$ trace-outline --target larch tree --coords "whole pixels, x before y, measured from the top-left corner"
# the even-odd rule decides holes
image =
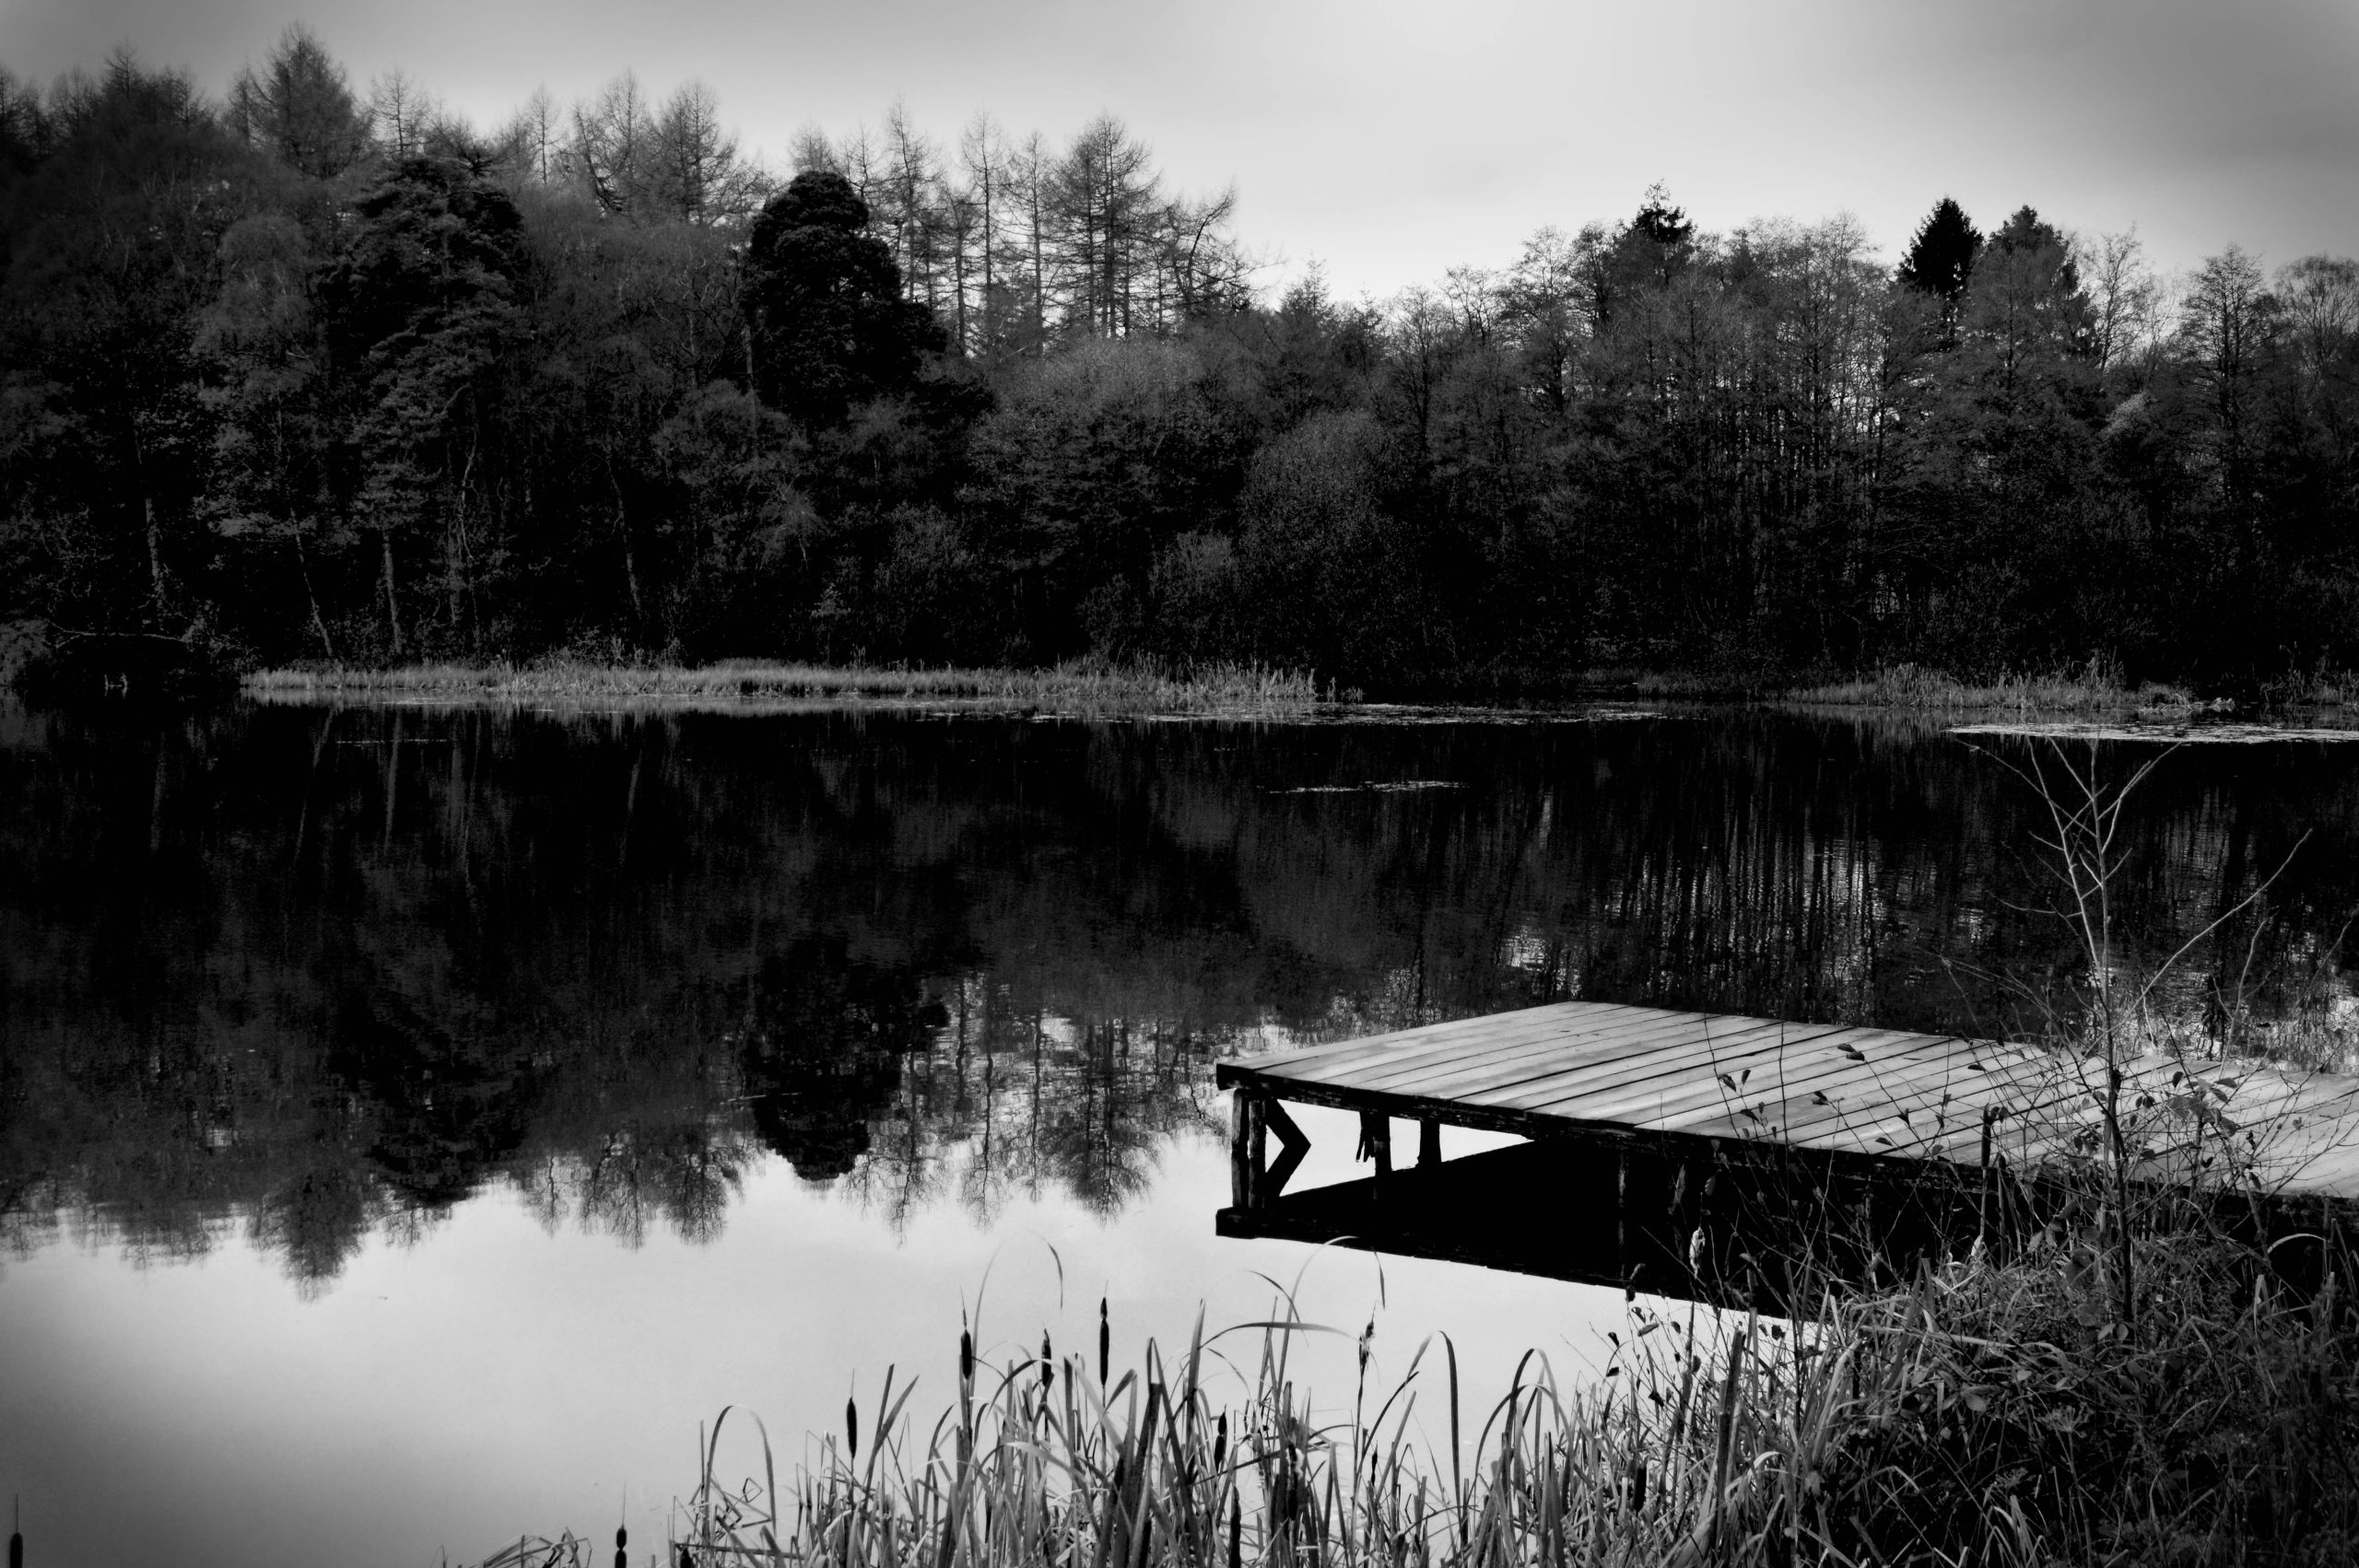
[[[600,210],[611,216],[628,216],[636,210],[656,180],[656,129],[646,94],[634,74],[627,71],[607,84],[594,98],[574,106],[571,165]]]
[[[2332,408],[2340,401],[2321,396],[2331,389],[2350,390],[2359,365],[2353,362],[2353,348],[2359,348],[2359,262],[2324,255],[2311,255],[2281,268],[2274,287],[2307,395]]]
[[[750,216],[766,193],[759,171],[741,156],[736,136],[722,124],[716,95],[701,81],[691,81],[675,91],[652,120],[647,158],[649,214],[703,227],[736,222]]]
[[[2280,303],[2268,292],[2259,262],[2240,247],[2234,245],[2206,260],[2190,279],[2181,309],[2182,354],[2210,416],[2207,447],[2224,499],[2236,508],[2248,497],[2252,475],[2258,380],[2280,328]]]
[[[396,67],[380,75],[371,84],[370,102],[373,125],[385,154],[394,159],[421,156],[426,150],[430,130],[440,111],[432,95],[405,70]]]
[[[1101,113],[1076,135],[1057,170],[1052,206],[1061,226],[1061,254],[1069,315],[1079,329],[1095,336],[1126,335],[1133,330],[1137,287],[1148,263],[1159,183],[1147,146],[1132,136],[1120,120]]]
[[[1960,318],[1960,333],[1986,357],[1999,390],[2012,396],[2025,378],[2074,358],[2094,364],[2096,343],[2091,308],[2070,242],[2026,205],[1990,236],[1972,275]]]
[[[993,356],[1003,318],[997,271],[1000,228],[1006,205],[1009,154],[998,125],[988,113],[979,112],[961,134],[958,157],[965,179],[964,202],[971,211],[971,220],[961,228],[959,318],[956,338],[961,351],[988,359]],[[974,288],[974,309],[970,326],[966,284]]]
[[[231,131],[250,145],[268,152],[305,175],[323,179],[341,174],[367,155],[370,147],[370,116],[355,100],[346,75],[315,34],[300,22],[289,23],[260,67],[243,66],[232,81],[225,118]]]
[[[545,88],[536,88],[498,134],[507,166],[522,178],[541,185],[557,184],[566,177],[567,155],[564,117]]]

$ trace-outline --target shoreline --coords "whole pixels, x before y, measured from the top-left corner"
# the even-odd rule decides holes
[[[696,666],[546,662],[524,665],[418,664],[380,670],[347,667],[264,669],[242,677],[239,687],[248,697],[273,702],[350,700],[376,703],[545,703],[729,711],[780,711],[851,704],[995,711],[1228,717],[1288,717],[1342,709],[1348,700],[1312,674],[1249,664],[1211,664],[1180,675],[1077,662],[1039,669],[890,669],[746,660]]]
[[[2310,680],[2248,706],[2154,683],[2130,688],[2104,674],[2009,676],[1980,684],[1904,664],[1836,683],[1743,684],[1682,672],[1601,672],[1542,696],[1483,693],[1378,701],[1316,673],[1231,661],[1175,673],[1079,660],[1039,669],[948,667],[912,669],[733,659],[698,666],[550,661],[514,665],[436,662],[389,667],[289,666],[252,671],[238,682],[241,694],[259,702],[534,706],[622,710],[777,713],[857,707],[1107,718],[1175,718],[1417,721],[1600,717],[1596,705],[1756,708],[1931,723],[1965,733],[2009,733],[2063,739],[2336,739],[2359,732],[2359,708],[2347,701],[2343,684]]]

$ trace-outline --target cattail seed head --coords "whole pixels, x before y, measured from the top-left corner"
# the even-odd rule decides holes
[[[970,1331],[962,1329],[960,1343],[959,1375],[962,1384],[972,1382],[974,1372],[973,1343]]]
[[[1098,1364],[1099,1381],[1102,1387],[1107,1381],[1109,1375],[1110,1338],[1107,1299],[1101,1295],[1098,1340]]]
[[[1045,1331],[1040,1352],[1041,1387],[1044,1393],[1052,1386],[1054,1372],[1050,1337]]]
[[[849,1455],[853,1460],[857,1460],[859,1433],[857,1410],[855,1401],[848,1398],[846,1409],[846,1425]]]
[[[1212,1457],[1214,1466],[1217,1469],[1224,1461],[1227,1439],[1228,1416],[1225,1410],[1217,1416]]]

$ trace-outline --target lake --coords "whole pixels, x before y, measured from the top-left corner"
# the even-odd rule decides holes
[[[991,1359],[1094,1343],[1103,1299],[1119,1363],[1144,1343],[1267,1316],[1279,1284],[1324,1326],[1300,1380],[1348,1402],[1356,1335],[1372,1318],[1378,1378],[1446,1329],[1475,1389],[1502,1388],[1527,1346],[1577,1377],[1625,1313],[1621,1292],[1505,1271],[1214,1234],[1229,1186],[1221,1058],[1571,997],[1989,1036],[2072,1018],[2087,976],[2037,843],[2048,810],[2022,776],[2027,743],[1924,726],[1738,709],[1250,723],[1098,722],[891,711],[616,714],[244,706],[197,715],[0,708],[0,1491],[21,1499],[29,1562],[429,1563],[482,1557],[520,1534],[631,1527],[636,1559],[694,1480],[698,1432],[727,1405],[758,1412],[784,1458],[895,1366],[923,1427],[949,1396],[963,1313]],[[2355,1022],[2343,932],[2359,907],[2359,746],[2302,741],[2175,749],[2130,798],[2112,903],[2127,969],[2186,953],[2160,992],[2171,1023],[2193,1035],[2332,1036]],[[1297,1187],[1353,1176],[1350,1130],[1303,1112],[1315,1148]],[[2045,755],[2118,778],[2162,748],[2116,740]],[[1596,1194],[1506,1193],[1533,1218]],[[1510,1141],[1451,1133],[1447,1154]]]

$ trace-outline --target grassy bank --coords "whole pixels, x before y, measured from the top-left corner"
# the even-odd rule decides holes
[[[1115,715],[1298,715],[1346,705],[1361,695],[1306,673],[1226,661],[1173,672],[1121,666],[1091,658],[1043,669],[911,669],[736,661],[690,667],[552,659],[520,665],[438,663],[394,667],[299,666],[266,669],[244,676],[244,690],[262,700],[472,703],[728,708],[846,702]],[[1544,703],[1608,696],[1659,701],[1769,701],[1889,711],[1941,720],[1959,716],[2176,720],[2226,708],[2171,685],[2126,685],[2103,666],[2048,674],[2008,674],[1983,683],[1962,680],[1937,670],[1902,663],[1841,681],[1789,685],[1685,671],[1602,670],[1547,683],[1508,683],[1508,698]],[[2261,694],[2263,708],[2306,710],[2349,707],[2359,679],[2318,675],[2278,684]],[[1503,694],[1478,684],[1460,691],[1460,698],[1500,699]]]
[[[2251,1250],[2186,1233],[2142,1243],[2137,1325],[2119,1321],[2105,1249],[2060,1242],[2001,1267],[1975,1256],[1884,1290],[1836,1291],[1797,1323],[1636,1305],[1602,1381],[1562,1382],[1543,1356],[1527,1356],[1508,1394],[1487,1409],[1461,1409],[1453,1346],[1438,1338],[1389,1387],[1370,1383],[1366,1340],[1348,1402],[1320,1407],[1292,1381],[1287,1360],[1301,1326],[1282,1301],[1269,1320],[1109,1377],[1103,1360],[1050,1353],[980,1362],[963,1335],[955,1356],[955,1398],[915,1416],[906,1381],[815,1441],[813,1460],[782,1476],[766,1443],[750,1483],[716,1464],[725,1416],[704,1446],[704,1471],[659,1560],[667,1564],[861,1564],[874,1568],[1242,1568],[1243,1564],[1859,1563],[2341,1563],[2359,1554],[2359,1376],[2339,1255],[2321,1291],[2290,1292]],[[604,1562],[585,1540],[566,1537],[511,1547],[488,1565]]]
[[[378,669],[338,667],[270,669],[246,677],[246,692],[264,700],[298,701],[553,703],[589,706],[742,707],[841,702],[1110,714],[1285,715],[1308,713],[1340,702],[1338,694],[1309,673],[1224,661],[1173,673],[1080,661],[1040,670],[885,669],[736,661],[698,667],[643,666],[558,661],[519,666],[435,664]]]
[[[1981,683],[1963,681],[1938,670],[1904,663],[1841,682],[1788,688],[1781,694],[1783,700],[1815,705],[1884,708],[1942,713],[2009,714],[2025,717],[2070,715],[2183,717],[2206,707],[2182,687],[2152,684],[2129,688],[2114,673],[2095,665],[2077,673],[2007,674]]]

